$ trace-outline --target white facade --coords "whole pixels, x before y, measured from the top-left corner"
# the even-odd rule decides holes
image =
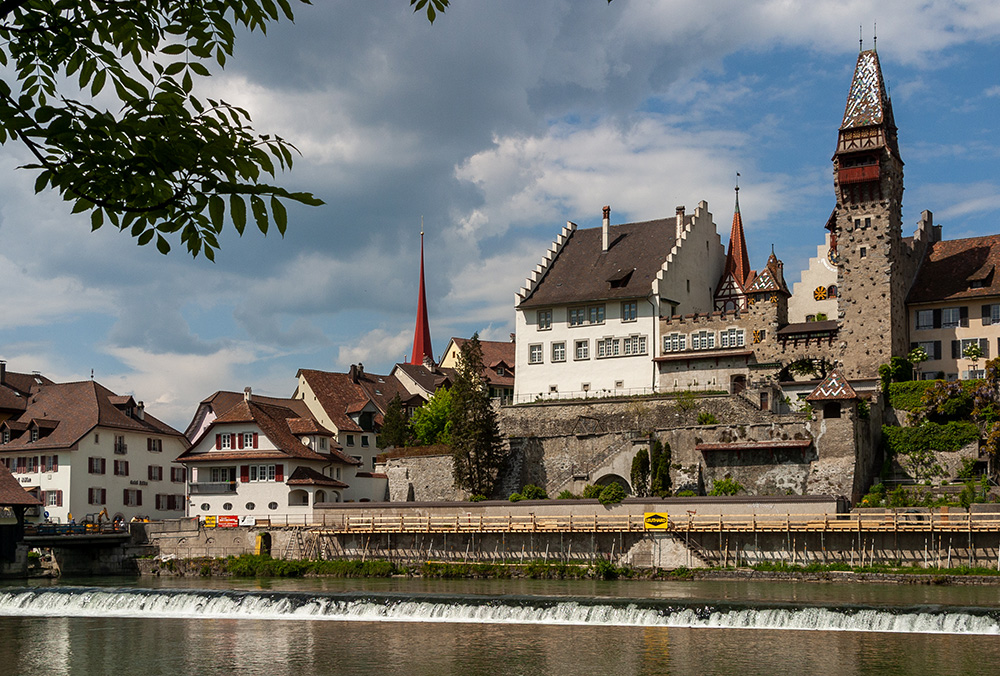
[[[809,259],[808,266],[801,274],[801,280],[793,285],[791,298],[788,303],[788,323],[798,323],[816,320],[818,315],[826,315],[826,319],[838,319],[838,291],[837,287],[838,273],[836,265],[831,260],[831,244],[831,235],[826,231],[823,244],[818,246],[816,256]]]
[[[31,490],[44,504],[38,514],[28,518],[32,521],[48,520],[58,523],[79,522],[89,514],[95,515],[106,509],[109,518],[129,520],[133,517],[155,519],[176,518],[184,516],[186,479],[184,468],[171,463],[184,449],[183,440],[179,437],[126,430],[97,427],[81,438],[72,450],[41,450],[31,453],[25,446],[5,454],[0,445],[0,454],[14,476],[24,488]]]

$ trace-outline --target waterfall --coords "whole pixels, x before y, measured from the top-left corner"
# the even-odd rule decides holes
[[[384,593],[320,594],[172,589],[141,589],[54,587],[50,588],[0,588],[0,615],[23,616],[313,620],[351,621],[590,625],[664,627],[965,634],[1000,635],[1000,612],[995,609],[940,606],[896,607],[780,604],[688,603],[664,600],[513,596],[494,597],[421,595],[417,596]]]

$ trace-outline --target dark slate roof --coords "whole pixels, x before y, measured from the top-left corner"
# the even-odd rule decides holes
[[[33,388],[43,385],[51,385],[55,383],[44,376],[36,373],[30,374],[9,371],[5,371],[2,385],[6,386],[23,394],[27,394],[31,392]]]
[[[453,368],[435,366],[433,371],[422,365],[418,365],[399,363],[394,368],[401,370],[411,378],[421,387],[426,391],[432,394],[439,388],[443,386],[449,386],[454,381],[456,373]]]
[[[118,396],[93,380],[79,382],[40,385],[28,399],[24,413],[3,423],[12,429],[26,429],[35,424],[42,432],[42,437],[31,443],[29,434],[24,433],[3,446],[2,451],[29,449],[33,451],[57,449],[71,450],[84,435],[97,426],[143,433],[182,437],[181,433],[146,412],[141,420],[137,415],[128,416],[111,401]]]
[[[792,336],[800,334],[825,333],[838,330],[838,320],[825,320],[819,321],[796,323],[789,324],[777,331],[778,336]]]
[[[675,243],[676,237],[676,218],[668,218],[642,222],[613,225],[609,227],[609,250],[602,253],[602,228],[577,229],[569,237],[561,251],[550,264],[546,274],[530,294],[518,304],[520,308],[527,308],[608,299],[642,298],[650,294],[653,282]],[[619,284],[612,288],[611,280],[620,280]]]
[[[347,488],[348,484],[338,480],[328,477],[313,469],[301,466],[296,468],[286,481],[286,485],[316,485],[337,488]]]
[[[908,296],[907,303],[918,303],[987,297],[1000,295],[1000,235],[934,242],[929,246]],[[972,281],[980,283],[980,288],[969,288]]]
[[[0,464],[0,506],[38,506],[42,504],[38,499],[27,493],[17,480],[13,477],[8,469],[2,464]]]

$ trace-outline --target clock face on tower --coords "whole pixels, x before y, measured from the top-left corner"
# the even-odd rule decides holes
[[[830,263],[834,265],[838,265],[840,258],[839,253],[835,247],[829,247],[827,257]]]

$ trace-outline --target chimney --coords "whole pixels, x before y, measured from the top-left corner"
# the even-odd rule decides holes
[[[252,401],[252,389],[250,386],[246,386],[244,390],[244,399],[247,403],[248,402]]]
[[[684,228],[685,206],[681,205],[676,207],[676,239],[680,241]]]
[[[6,377],[6,360],[0,360],[0,384],[4,384]]]
[[[358,365],[351,364],[349,371],[349,377],[352,383],[357,384],[359,379],[358,374]]]
[[[603,207],[602,241],[602,252],[607,252],[609,248],[609,237],[610,215],[611,208],[607,205]]]
[[[139,420],[144,420],[144,402],[140,400],[137,404],[137,416]]]

